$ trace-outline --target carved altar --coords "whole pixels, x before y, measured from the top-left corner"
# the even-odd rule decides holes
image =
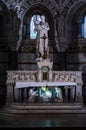
[[[50,78],[49,76],[48,77],[48,80],[43,80],[43,72],[40,68],[38,71],[24,71],[26,70],[20,71],[7,71],[7,83],[6,81],[7,87],[7,92],[6,103],[8,104],[14,102],[14,96],[16,100],[17,101],[19,97],[19,93],[20,89],[24,88],[23,89],[25,90],[24,93],[26,93],[26,90],[26,89],[30,87],[34,87],[39,88],[44,86],[48,86],[52,87],[52,89],[59,86],[60,87],[64,86],[66,94],[67,94],[68,88],[70,88],[72,93],[72,96],[76,95],[75,96],[75,102],[78,102],[83,103],[82,92],[82,84],[83,86],[82,77],[82,71],[52,71],[48,71],[48,76],[49,75],[50,72],[51,73],[51,74]],[[41,79],[39,82],[39,77],[41,77]],[[40,70],[40,74],[39,72]]]

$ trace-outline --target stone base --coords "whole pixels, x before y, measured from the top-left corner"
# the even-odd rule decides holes
[[[67,113],[78,113],[82,112],[83,113],[82,109],[83,107],[82,103],[53,103],[55,104],[47,103],[37,103],[39,104],[35,103],[28,103],[30,104],[26,103],[15,103],[8,105],[4,106],[1,112],[3,113],[1,114],[5,114],[18,115],[22,115],[35,114],[50,113],[50,114],[59,113],[59,114],[62,113],[66,114]]]

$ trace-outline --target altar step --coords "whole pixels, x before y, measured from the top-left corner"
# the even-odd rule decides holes
[[[3,108],[0,112],[0,114],[11,115],[22,115],[35,114],[39,114],[48,113],[52,114],[59,113],[86,113],[86,112],[85,108],[84,110],[82,104],[78,103],[69,103],[71,104],[67,103],[64,103],[60,104],[62,103],[54,104],[47,104],[49,103],[44,104],[40,103],[41,104],[33,104],[21,103],[23,104],[19,103],[14,103],[16,104],[7,105],[4,107]]]

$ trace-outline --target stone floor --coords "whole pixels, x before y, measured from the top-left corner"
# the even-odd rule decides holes
[[[0,128],[19,128],[30,127],[28,128],[32,127],[30,128],[35,127],[45,127],[43,128],[48,127],[86,127],[86,114],[42,114],[44,115],[40,114],[35,115],[37,114],[33,115],[29,115],[17,116],[11,116],[3,115],[5,116],[0,115]]]
[[[63,109],[63,112],[58,112],[60,111],[53,113],[54,112],[48,113],[49,112],[45,113],[35,113],[23,114],[19,115],[19,114],[14,115],[14,114],[12,115],[8,113],[9,114],[4,113],[3,114],[1,109],[0,112],[0,128],[13,128],[32,127],[30,128],[35,127],[86,127],[86,108],[85,105],[82,109],[76,110],[66,110],[66,111],[65,113]]]
[[[67,103],[59,103],[57,104],[53,103],[55,104],[45,103],[37,103],[39,104],[35,103],[30,103],[32,104],[28,103],[30,104],[26,103],[13,103],[3,106],[3,108],[1,110],[1,114],[4,115],[27,115],[32,113],[33,115],[33,113],[36,114],[44,114],[42,113],[50,114],[55,113],[53,114],[57,113],[61,113],[65,114],[63,113],[67,114],[70,113],[68,114],[73,113],[73,114],[75,113],[79,114],[80,113],[86,113],[86,110],[82,103],[78,103],[78,102],[76,103],[69,103],[71,104]]]

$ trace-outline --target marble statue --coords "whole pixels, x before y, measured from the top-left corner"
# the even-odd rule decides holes
[[[36,18],[34,19],[35,31],[37,31],[37,42],[36,46],[38,57],[42,57],[43,59],[47,54],[48,56],[49,51],[48,40],[48,34],[49,26],[47,22],[45,20],[45,16],[43,15],[39,18],[41,18],[41,21],[40,21]]]

